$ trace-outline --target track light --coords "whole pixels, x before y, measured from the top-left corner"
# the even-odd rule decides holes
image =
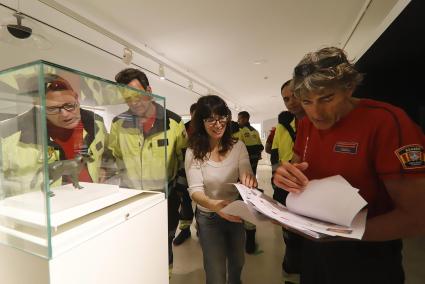
[[[165,80],[165,76],[164,67],[161,63],[159,66],[159,70],[158,74],[161,80]]]
[[[133,54],[132,50],[127,47],[126,46],[123,50],[123,55],[122,60],[125,64],[130,65],[130,62],[131,64],[133,58]]]
[[[188,87],[189,90],[192,91],[193,91],[193,86],[194,88],[193,84],[193,81],[191,80],[189,80]]]

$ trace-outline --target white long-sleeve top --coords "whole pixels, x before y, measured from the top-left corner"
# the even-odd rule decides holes
[[[238,197],[238,191],[231,183],[236,183],[241,178],[243,174],[253,174],[248,154],[245,144],[239,141],[235,143],[225,159],[220,162],[216,162],[209,159],[202,162],[194,159],[193,152],[190,148],[186,150],[185,165],[185,169],[189,187],[188,190],[191,197],[194,192],[203,192],[210,198],[216,200],[236,200]],[[197,204],[198,208],[203,211],[211,212],[212,211]]]

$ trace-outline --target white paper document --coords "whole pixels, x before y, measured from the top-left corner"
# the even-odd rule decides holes
[[[286,201],[287,207],[286,207],[257,190],[249,188],[241,184],[235,184],[244,201],[235,201],[223,209],[224,213],[239,216],[243,219],[255,224],[257,220],[251,216],[253,210],[260,212],[266,216],[315,238],[323,237],[323,235],[338,236],[359,239],[363,236],[365,228],[367,211],[363,209],[367,203],[358,193],[358,189],[352,187],[345,179],[340,176],[331,176],[333,177],[310,181],[302,193],[298,194],[289,193]],[[243,205],[247,208],[242,209]],[[236,202],[238,204],[231,205]]]
[[[237,216],[241,217],[240,218],[253,224],[258,225],[263,222],[269,222],[269,219],[258,211],[254,209],[252,205],[243,201],[239,200],[237,200],[231,203],[221,210],[221,212],[232,215]]]
[[[305,216],[325,221],[343,226],[351,226],[353,219],[357,214],[367,203],[358,193],[358,189],[354,188],[344,179],[340,175],[317,180],[311,180],[301,194],[289,193],[286,202],[287,208],[292,212]]]

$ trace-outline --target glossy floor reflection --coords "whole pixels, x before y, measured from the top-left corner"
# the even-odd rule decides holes
[[[282,284],[283,280],[281,274],[281,263],[284,250],[281,228],[270,223],[257,228],[257,242],[259,246],[259,253],[256,255],[246,255],[246,261],[243,272],[242,279],[244,284],[255,284],[259,283],[274,284]],[[174,248],[174,265],[173,274],[169,284],[200,284],[205,283],[205,277],[203,267],[202,254],[194,226],[192,224],[192,237],[181,245]],[[425,238],[415,238],[404,240],[404,265],[406,273],[406,284],[425,284]],[[259,187],[265,190],[266,194],[272,196],[272,191],[270,183],[271,173],[271,167],[266,163],[259,163],[257,176],[259,183]]]

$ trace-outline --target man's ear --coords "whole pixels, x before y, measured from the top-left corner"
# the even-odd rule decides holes
[[[146,87],[146,92],[151,94],[152,92],[152,88],[149,86]]]

